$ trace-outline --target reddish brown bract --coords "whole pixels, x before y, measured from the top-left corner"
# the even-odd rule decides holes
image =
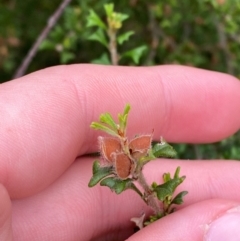
[[[119,139],[108,137],[99,137],[100,149],[102,155],[105,159],[111,163],[113,163],[112,153],[117,153],[121,152],[121,144],[119,140]]]
[[[143,135],[139,136],[130,141],[129,146],[130,151],[133,158],[138,159],[144,156],[148,153],[148,151],[151,147],[152,135]]]
[[[128,178],[131,173],[133,166],[133,164],[129,157],[127,155],[123,153],[118,153],[120,154],[114,154],[114,159],[115,169],[117,174],[120,179],[124,179]]]

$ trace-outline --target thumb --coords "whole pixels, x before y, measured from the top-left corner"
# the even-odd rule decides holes
[[[3,185],[1,183],[0,186],[0,240],[8,241],[12,241],[13,239],[12,235],[11,216],[11,201],[7,191]]]
[[[236,241],[240,239],[239,233],[240,223],[240,207],[238,206],[226,211],[224,214],[219,217],[218,217],[208,225],[206,227],[206,233],[204,239],[204,241],[223,241],[227,240],[230,241]]]

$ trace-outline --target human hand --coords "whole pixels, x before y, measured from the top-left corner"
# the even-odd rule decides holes
[[[97,150],[97,133],[89,128],[90,123],[98,118],[99,114],[107,111],[115,115],[122,110],[126,103],[130,103],[132,108],[128,126],[128,135],[132,136],[137,133],[145,133],[154,129],[154,136],[157,140],[161,135],[169,142],[207,143],[220,140],[236,132],[240,127],[240,82],[229,75],[182,66],[136,67],[117,67],[86,65],[73,65],[49,68],[1,85],[0,90],[1,133],[0,144],[1,149],[0,154],[0,214],[0,240],[33,241],[52,240],[50,241],[123,240],[129,237],[128,241],[155,240],[181,240],[188,241],[209,240],[206,235],[212,235],[214,225],[223,220],[227,229],[238,216],[238,227],[240,222],[239,206],[240,202],[240,195],[238,191],[240,186],[240,163],[235,161],[204,161],[158,160],[147,164],[145,171],[149,180],[161,180],[162,173],[167,171],[173,173],[177,166],[181,166],[181,171],[187,178],[181,186],[182,190],[186,190],[190,193],[184,198],[185,202],[178,211],[133,234],[133,225],[129,218],[140,216],[142,211],[148,211],[143,201],[132,191],[127,191],[118,196],[106,188],[97,186],[89,189],[87,185],[90,179],[92,162],[94,158],[83,155]],[[210,240],[233,240],[220,234],[220,229],[216,229],[221,236]],[[237,228],[230,232],[237,237]],[[209,232],[205,231],[210,224]]]

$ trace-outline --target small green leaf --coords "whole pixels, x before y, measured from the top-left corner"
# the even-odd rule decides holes
[[[107,16],[110,17],[111,17],[112,13],[113,15],[114,9],[114,4],[112,3],[108,4],[104,4],[105,11]]]
[[[100,120],[101,122],[106,124],[112,127],[113,130],[117,131],[118,129],[118,127],[111,115],[110,113],[105,113],[100,115]]]
[[[131,108],[130,104],[126,104],[126,106],[125,106],[123,114],[124,116],[129,114]]]
[[[127,105],[125,106],[123,114],[118,114],[119,123],[120,129],[122,132],[126,132],[125,131],[127,124],[128,115],[131,108],[129,104],[125,104]]]
[[[143,45],[143,46],[138,47],[124,53],[121,57],[121,58],[126,57],[128,57],[132,59],[135,64],[139,64],[140,59],[142,56],[144,52],[145,51],[147,50],[147,46]]]
[[[183,197],[189,193],[187,191],[183,191],[178,194],[176,196],[172,201],[171,204],[175,204],[179,205],[183,203]]]
[[[132,181],[131,179],[121,180],[114,177],[110,177],[106,178],[100,182],[101,187],[102,186],[106,186],[109,187],[113,192],[114,190],[116,194],[119,194],[125,190],[129,188],[132,188],[132,184],[131,186]]]
[[[89,182],[88,186],[91,187],[95,186],[98,182],[102,180],[103,178],[112,174],[112,169],[111,165],[109,168],[109,166],[105,167],[101,167],[100,163],[98,162],[100,161],[95,161],[93,165],[93,175]]]
[[[129,15],[128,14],[118,13],[118,17],[121,22],[122,22],[129,18]]]
[[[92,122],[90,126],[92,128],[96,130],[100,130],[105,132],[113,136],[119,137],[118,133],[117,132],[102,124],[97,122]]]
[[[171,145],[170,146],[167,142],[163,141],[160,143],[158,143],[153,146],[152,151],[153,155],[157,158],[158,157],[170,158],[174,158],[177,154],[176,152]]]
[[[99,27],[105,30],[107,29],[106,25],[104,23],[96,13],[91,9],[89,12],[89,14],[87,18],[87,27]]]
[[[164,201],[167,197],[172,196],[174,192],[177,187],[177,186],[181,184],[185,178],[186,177],[181,177],[183,178],[172,179],[167,182],[163,184],[159,185],[153,189],[157,196],[160,201]]]
[[[97,41],[101,43],[101,44],[107,48],[108,48],[108,42],[104,33],[103,29],[99,28],[98,28],[94,33],[87,38],[90,40]]]
[[[111,65],[111,62],[108,55],[105,53],[103,53],[99,58],[91,61],[91,63],[100,64],[107,65]]]
[[[174,174],[174,178],[179,178],[180,168],[181,167],[177,167],[177,168]]]
[[[132,36],[134,33],[134,31],[129,31],[125,33],[118,36],[117,39],[118,44],[122,45],[124,42],[129,40],[130,36]]]

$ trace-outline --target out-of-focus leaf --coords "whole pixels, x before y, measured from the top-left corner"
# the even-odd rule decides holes
[[[39,50],[53,50],[55,48],[56,44],[51,41],[52,40],[45,39],[41,44],[39,47]]]
[[[61,59],[60,60],[62,61],[60,62],[64,64],[75,58],[75,54],[72,53],[67,51],[63,51],[62,53],[61,51]]]
[[[122,58],[128,57],[132,59],[135,64],[139,64],[140,59],[142,56],[144,52],[145,51],[147,50],[147,46],[145,45],[138,47],[128,51],[124,53],[121,57]]]
[[[107,29],[107,28],[105,24],[96,13],[95,11],[91,9],[89,12],[89,16],[87,18],[87,27],[99,27],[103,29]]]
[[[125,33],[118,36],[117,38],[117,42],[121,45],[126,41],[128,41],[131,35],[132,36],[134,33],[134,31],[129,31]]]
[[[87,38],[90,40],[92,40],[100,42],[101,44],[108,48],[108,42],[103,30],[103,29],[100,28],[98,29],[92,34]]]
[[[104,6],[106,14],[108,17],[111,17],[112,13],[113,15],[114,9],[114,4],[112,3],[108,4],[105,4]]]

